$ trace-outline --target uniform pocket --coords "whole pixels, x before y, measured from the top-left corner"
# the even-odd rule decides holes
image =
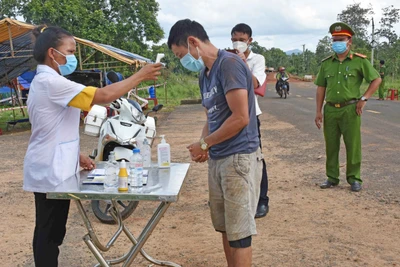
[[[54,172],[54,179],[57,184],[53,184],[55,185],[59,184],[76,173],[78,169],[79,143],[79,139],[69,141],[58,144],[56,148],[55,157],[53,168]]]
[[[242,176],[246,176],[250,171],[251,162],[250,158],[250,154],[235,154],[233,160],[233,165],[235,169],[236,172]]]
[[[357,78],[357,73],[355,72],[348,72],[346,76],[347,79],[351,81],[352,81]]]

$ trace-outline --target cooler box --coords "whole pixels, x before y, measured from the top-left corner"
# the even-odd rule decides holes
[[[107,108],[102,106],[96,105],[94,105],[91,109],[88,114],[85,118],[84,123],[85,124],[84,133],[91,136],[99,136],[101,126],[103,122],[107,117]]]

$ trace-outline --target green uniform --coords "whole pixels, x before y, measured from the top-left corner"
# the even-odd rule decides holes
[[[385,81],[384,79],[386,68],[383,64],[380,68],[379,72],[380,74],[380,78],[381,76],[382,81],[379,87],[379,99],[384,99],[384,95]]]
[[[335,184],[339,184],[339,161],[340,139],[342,134],[345,143],[347,160],[346,178],[350,184],[356,181],[363,183],[360,178],[361,156],[361,134],[360,130],[361,122],[361,117],[357,115],[356,110],[356,103],[339,108],[328,105],[324,105],[324,132],[326,147],[326,174],[329,181]],[[359,99],[362,95],[360,91],[360,86],[364,78],[369,83],[378,78],[379,74],[364,56],[350,51],[346,58],[341,62],[338,60],[337,55],[333,55],[323,60],[321,67],[315,82],[316,86],[326,87],[325,97],[327,102],[334,103],[343,103],[355,99]]]

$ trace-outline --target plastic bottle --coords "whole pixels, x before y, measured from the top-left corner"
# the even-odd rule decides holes
[[[120,167],[118,177],[118,191],[121,192],[127,192],[128,190],[128,175],[126,167],[126,163],[123,159],[120,163]]]
[[[115,155],[114,151],[111,151],[109,155],[108,160],[105,166],[104,188],[106,192],[112,192],[117,190],[118,186],[118,175],[119,167],[118,163],[115,159]]]
[[[129,169],[130,171],[130,176],[129,174],[130,182],[130,187],[132,191],[136,191],[140,190],[143,186],[143,158],[140,153],[140,149],[136,148],[134,149],[133,150],[133,154],[130,159]]]
[[[143,141],[142,149],[141,150],[141,154],[143,158],[143,167],[146,168],[150,168],[151,166],[151,148],[149,143],[146,137]]]
[[[169,168],[170,166],[170,146],[166,141],[164,137],[166,136],[164,135],[160,135],[162,139],[160,145],[159,143],[157,147],[158,157],[158,167],[161,168]]]

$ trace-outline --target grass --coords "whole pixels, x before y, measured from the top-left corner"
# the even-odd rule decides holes
[[[394,80],[388,77],[386,77],[385,84],[385,91],[384,95],[386,96],[386,94],[387,90],[392,88],[395,89],[399,89],[400,91],[400,80]],[[360,92],[365,92],[367,89],[369,85],[369,84],[364,81],[363,82],[360,89],[362,91]],[[378,97],[378,90],[372,95]]]
[[[7,127],[7,122],[25,118],[28,118],[27,109],[24,109],[24,115],[20,109],[17,109],[13,111],[4,111],[0,112],[0,128],[3,132],[6,131]],[[14,128],[23,129],[29,129],[31,124],[27,123],[17,123]],[[0,109],[5,108],[9,108],[9,106],[0,106]],[[11,124],[10,127],[12,127]]]
[[[198,83],[198,78],[192,76],[186,75],[178,75],[171,73],[167,79],[162,78],[156,83],[162,83],[165,81],[167,82],[165,90],[163,86],[156,88],[156,94],[159,104],[164,104],[163,111],[172,111],[175,107],[180,105],[180,101],[184,99],[197,99],[201,98],[200,91]],[[148,94],[146,90],[138,91],[139,96],[144,97],[148,97]]]

